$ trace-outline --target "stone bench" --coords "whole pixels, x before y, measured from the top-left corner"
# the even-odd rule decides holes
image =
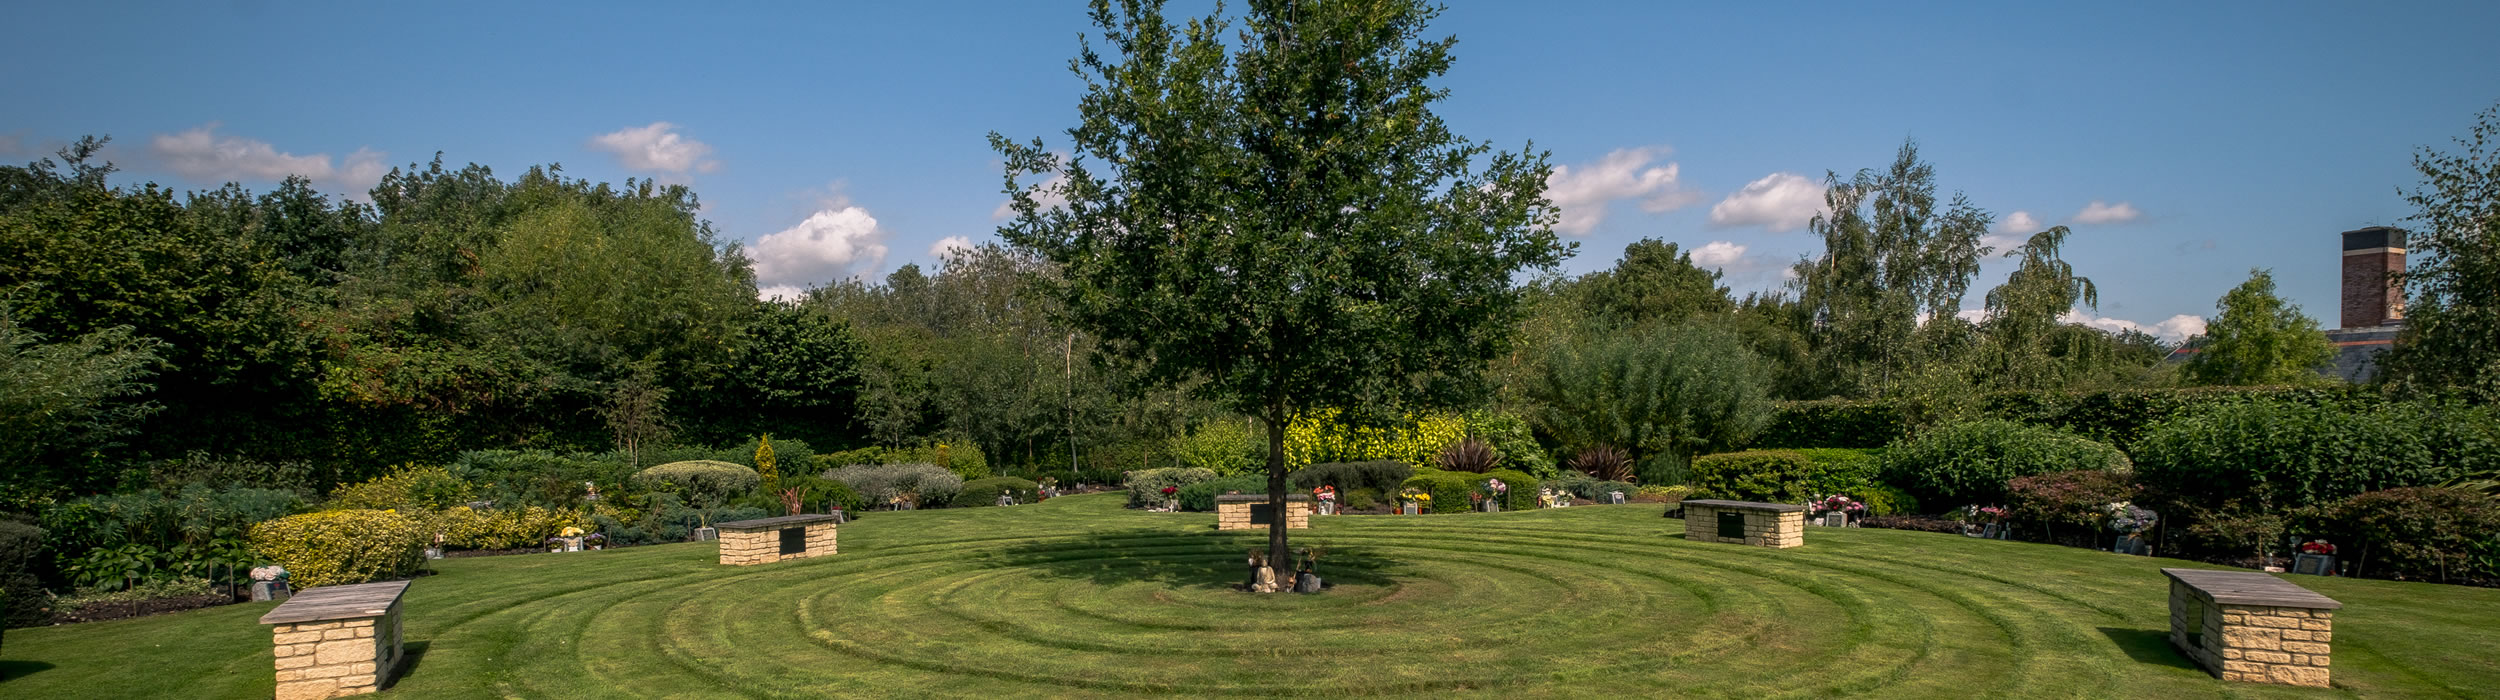
[[[388,582],[318,587],[302,591],[260,618],[259,623],[273,625],[277,700],[313,700],[376,692],[389,682],[401,659],[401,599],[410,581]]]
[[[842,516],[827,514],[803,514],[717,524],[719,564],[736,566],[763,564],[791,559],[837,554],[837,526]]]
[[[2333,612],[2341,603],[2268,574],[2259,572],[2166,568],[2161,570],[2170,580],[2170,643],[2222,680],[2329,688]]]
[[[1267,529],[1272,521],[1274,510],[1271,506],[1267,494],[1223,494],[1216,497],[1219,530]],[[1288,493],[1287,498],[1287,529],[1308,529],[1311,511],[1311,498],[1308,494]]]
[[[1806,508],[1802,505],[1704,499],[1682,501],[1686,530],[1685,536],[1687,540],[1779,548],[1802,547]]]

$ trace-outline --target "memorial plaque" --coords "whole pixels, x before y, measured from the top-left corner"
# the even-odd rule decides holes
[[[1717,514],[1718,536],[1722,538],[1730,538],[1741,539],[1745,537],[1745,513],[1722,511]]]
[[[805,527],[791,527],[779,529],[779,554],[784,556],[806,552],[807,531]]]
[[[1267,503],[1255,503],[1250,506],[1251,525],[1270,525],[1274,520],[1274,509],[1272,505]]]

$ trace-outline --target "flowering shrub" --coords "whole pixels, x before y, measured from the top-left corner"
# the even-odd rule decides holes
[[[1867,510],[1866,504],[1852,499],[1845,495],[1831,495],[1827,496],[1817,496],[1808,503],[1815,515],[1838,512],[1853,516],[1863,516]]]
[[[2014,515],[2035,522],[2098,526],[2110,516],[2109,504],[2133,501],[2139,490],[2127,475],[2097,470],[2074,470],[2015,478],[2008,483]]]
[[[1195,483],[1214,479],[1218,475],[1212,470],[1201,468],[1159,468],[1133,471],[1127,474],[1126,484],[1129,495],[1128,506],[1141,508],[1159,506],[1180,488]]]
[[[507,508],[480,511],[461,506],[421,516],[428,535],[441,534],[446,547],[458,549],[496,550],[524,548],[569,530],[577,534],[592,521],[579,511],[570,509],[552,509],[539,507]]]
[[[1950,502],[1992,501],[2006,497],[2009,482],[2018,477],[2075,470],[2128,471],[2132,463],[2114,447],[2051,429],[1997,420],[1981,420],[1935,428],[1890,446],[1878,459],[1883,482],[1904,489],[1920,500]]]
[[[471,493],[470,486],[440,466],[418,466],[413,464],[401,466],[391,473],[362,483],[341,486],[332,493],[328,507],[335,509],[369,509],[436,510],[469,501]]]
[[[272,565],[251,568],[249,575],[252,580],[265,582],[282,580],[288,577],[288,573],[283,566]]]
[[[2158,522],[2158,515],[2153,511],[2135,506],[2127,502],[2107,504],[2108,524],[2110,529],[2121,533],[2132,534],[2146,531]]]
[[[249,539],[257,554],[282,566],[298,584],[308,587],[367,582],[413,575],[423,563],[422,549],[430,536],[419,519],[393,511],[356,509],[308,513],[264,522],[251,527]]]

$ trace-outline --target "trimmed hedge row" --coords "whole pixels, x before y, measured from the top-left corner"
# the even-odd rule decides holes
[[[2203,406],[2271,400],[2316,406],[2370,407],[2387,402],[2369,386],[2316,387],[2209,387],[2088,392],[2050,391],[1992,393],[1983,398],[1979,416],[2055,428],[2130,452],[2155,423]],[[1885,401],[1829,399],[1783,402],[1776,406],[1771,422],[1753,443],[1760,446],[1873,448],[1886,446],[1914,432],[1898,407]]]
[[[2167,504],[2213,510],[2234,499],[2250,507],[2291,508],[2325,505],[2369,491],[2446,483],[2500,465],[2500,415],[2493,409],[2417,403],[2388,403],[2362,407],[2310,404],[2288,401],[2260,401],[2205,407],[2154,427],[2136,447],[2142,483]]]
[[[251,528],[249,539],[256,553],[285,567],[295,585],[305,588],[402,578],[414,575],[424,561],[422,550],[430,535],[419,518],[386,510],[350,509],[301,514],[260,523]]]
[[[1010,493],[1020,503],[1037,503],[1039,486],[1036,482],[1020,478],[1003,476],[978,479],[965,482],[950,504],[954,507],[995,506],[1001,493]]]
[[[1902,489],[1931,508],[1950,508],[1960,504],[1994,504],[2004,502],[2009,482],[2017,477],[2076,470],[2128,471],[2131,465],[2125,454],[2111,446],[2049,428],[1998,420],[1982,420],[1944,426],[1895,444],[1878,459],[1883,483]]]

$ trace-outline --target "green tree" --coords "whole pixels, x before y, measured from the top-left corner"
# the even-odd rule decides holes
[[[1958,193],[1939,210],[1933,166],[1919,159],[1916,143],[1905,141],[1888,171],[1861,170],[1848,182],[1827,174],[1826,195],[1827,212],[1810,221],[1810,229],[1825,243],[1824,255],[1795,264],[1792,283],[1808,320],[1811,366],[1826,374],[1819,382],[1829,393],[1881,397],[1916,375],[1916,365],[1950,359],[1936,339],[1921,337],[1921,320],[1953,317],[1988,248],[1978,244],[1994,218]]]
[[[1484,363],[1500,353],[1519,320],[1518,271],[1550,267],[1569,251],[1550,233],[1555,214],[1542,193],[1550,169],[1542,156],[1498,152],[1453,134],[1431,108],[1449,93],[1429,83],[1449,70],[1454,39],[1419,38],[1438,10],[1413,1],[1355,2],[1252,0],[1232,38],[1223,17],[1209,16],[1178,27],[1166,20],[1160,2],[1095,0],[1090,14],[1110,55],[1088,44],[1071,66],[1087,83],[1069,159],[992,134],[991,142],[1005,156],[1014,217],[999,233],[1060,266],[1058,293],[1073,324],[1102,339],[1109,356],[1147,385],[1192,386],[1198,395],[1266,422],[1270,497],[1280,503],[1286,494],[1283,431],[1295,413],[1323,406],[1384,407],[1451,402],[1480,392]],[[1287,566],[1286,531],[1280,518],[1269,533],[1270,562]],[[1018,177],[1062,176],[1057,186],[1019,186]],[[1041,194],[1057,195],[1067,204],[1044,209]]]
[[[2064,388],[2115,363],[2116,346],[2103,332],[2066,322],[2063,317],[2079,308],[2097,309],[2097,288],[2089,278],[2077,274],[2059,252],[2071,231],[2062,225],[2038,233],[2004,256],[2020,260],[2005,282],[1985,296],[1988,317],[1978,330],[1984,337],[1983,372],[1996,387],[2027,390]]]
[[[2275,283],[2269,270],[2252,268],[2250,278],[2218,300],[2220,313],[2209,322],[2205,335],[2191,344],[2197,350],[2184,368],[2185,379],[2196,385],[2314,384],[2325,380],[2317,371],[2332,360],[2336,352],[2315,321],[2277,295]]]
[[[8,505],[65,486],[86,487],[68,467],[93,456],[96,450],[127,434],[157,407],[140,399],[158,362],[158,342],[135,336],[127,326],[86,334],[69,342],[52,343],[18,323],[9,303],[0,299],[0,463],[12,465],[0,483],[0,505]]]
[[[2381,377],[2398,389],[2414,393],[2435,393],[2452,389],[2477,402],[2500,403],[2500,149],[2500,104],[2481,112],[2469,138],[2457,140],[2458,153],[2438,153],[2424,147],[2414,155],[2414,166],[2423,179],[2406,197],[2415,208],[2406,237],[2413,263],[2404,276],[2409,295],[2404,326],[2394,347],[2380,361]]]
[[[1589,274],[1577,282],[1588,313],[1621,326],[1652,322],[1679,324],[1699,316],[1723,314],[1736,308],[1728,288],[1720,284],[1721,271],[1701,269],[1692,263],[1690,252],[1679,251],[1678,244],[1645,238],[1626,247],[1622,260],[1612,269]]]
[[[1570,450],[1610,446],[1628,451],[1638,464],[1684,463],[1694,456],[1742,444],[1766,425],[1770,417],[1768,368],[1730,332],[1708,328],[1653,325],[1641,330],[1606,334],[1559,350],[1541,364],[1541,372],[1529,381],[1526,393],[1538,402],[1529,418]]]

